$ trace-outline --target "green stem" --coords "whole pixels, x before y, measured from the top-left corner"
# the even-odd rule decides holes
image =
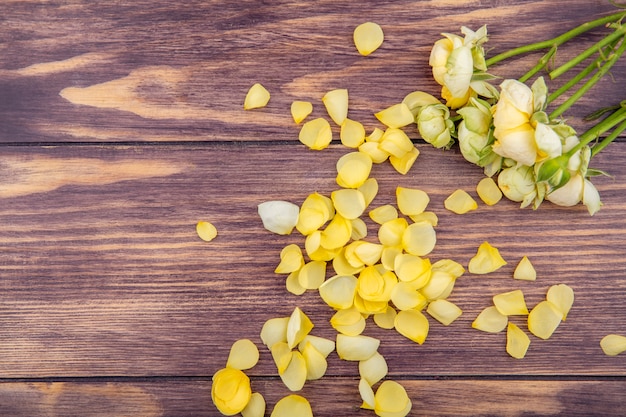
[[[552,39],[515,48],[495,56],[486,61],[487,66],[490,66],[511,57],[526,53],[548,48],[555,48],[571,39],[596,27],[617,21],[625,17],[626,13],[622,11],[596,20],[584,23],[575,28]]]
[[[597,139],[601,135],[611,129],[620,122],[623,123],[626,119],[626,107],[620,105],[620,109],[609,116],[589,129],[579,137],[579,143],[567,153],[570,156],[587,145],[592,141]],[[614,137],[611,141],[616,138]],[[604,145],[605,147],[608,143]],[[596,154],[599,150],[595,152]]]
[[[623,36],[626,32],[626,27],[620,25],[614,32],[581,53],[571,60],[550,72],[549,75],[551,79],[555,79],[583,61],[593,54],[602,50],[606,46],[612,44],[616,40]]]
[[[546,66],[551,58],[555,54],[557,50],[556,46],[554,46],[545,54],[539,59],[538,63],[534,67],[521,77],[519,79],[520,82],[525,82]]]
[[[602,150],[617,138],[626,128],[626,120],[623,120],[622,122],[613,132],[600,142],[595,145],[591,148],[591,158]]]
[[[622,39],[620,46],[606,62],[583,86],[553,111],[550,115],[550,119],[554,119],[564,113],[568,109],[581,97],[604,76],[617,61],[626,49],[626,40]]]

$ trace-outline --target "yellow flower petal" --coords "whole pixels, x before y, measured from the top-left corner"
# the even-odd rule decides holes
[[[405,96],[403,101],[409,108],[414,116],[415,118],[422,107],[431,104],[437,104],[441,102],[435,97],[427,93],[420,91],[413,91]]]
[[[348,109],[348,89],[336,89],[326,93],[323,97],[322,101],[331,119],[339,126],[341,126],[347,117]]]
[[[330,322],[331,326],[340,333],[351,336],[355,336],[361,334],[365,328],[366,324],[364,317],[361,314],[356,308],[352,307],[353,308],[339,310],[331,317]]]
[[[429,322],[425,315],[419,311],[415,310],[405,310],[403,311],[399,311],[395,319],[395,327],[396,331],[407,338],[419,344],[423,344],[429,332]]]
[[[435,212],[429,211],[425,211],[421,213],[416,215],[410,215],[409,217],[412,221],[416,223],[421,221],[425,221],[429,223],[435,228],[438,224],[438,217]]]
[[[307,342],[301,350],[300,350],[305,361],[306,367],[307,372],[306,377],[307,380],[316,380],[322,378],[326,372],[327,368],[327,364],[326,357],[320,352],[310,343]]]
[[[412,151],[415,147],[411,140],[403,130],[396,128],[388,128],[384,133],[379,143],[379,148],[397,158],[402,158],[408,153]]]
[[[326,148],[332,140],[332,131],[329,122],[322,118],[317,118],[303,124],[299,134],[299,141],[312,150],[321,150]]]
[[[552,285],[548,290],[546,298],[562,315],[562,320],[565,321],[574,301],[574,294],[573,289],[565,284]]]
[[[322,232],[321,237],[321,241],[320,243],[323,248],[331,250],[340,248],[346,245],[351,239],[353,231],[353,225],[352,220],[344,218],[341,214],[337,213]]]
[[[213,402],[220,412],[225,415],[233,415],[242,411],[246,406],[250,400],[252,394],[250,385],[250,381],[247,375],[240,370],[228,367],[218,370],[213,376],[212,381],[211,394]]]
[[[314,346],[316,350],[322,354],[326,358],[331,353],[335,350],[335,342],[332,340],[308,334],[310,335],[305,336],[298,346],[298,349],[302,351],[302,350],[307,343],[309,343]]]
[[[313,107],[311,102],[305,101],[293,101],[291,105],[291,114],[294,120],[297,124],[301,123],[308,115],[312,113]]]
[[[390,271],[385,271],[374,266],[368,266],[361,271],[358,277],[357,288],[357,292],[361,298],[368,301],[381,302],[387,302],[391,299],[391,295],[393,288],[397,283],[397,277]]]
[[[332,265],[334,270],[337,275],[355,275],[363,269],[364,265],[361,261],[357,259],[358,265],[354,266],[350,263],[346,257],[346,247],[340,249],[336,256],[332,260]],[[351,256],[354,256],[353,252]]]
[[[386,376],[388,371],[388,367],[385,358],[379,353],[377,352],[367,360],[359,361],[359,373],[362,379],[365,379],[370,386],[375,384]]]
[[[429,304],[427,309],[427,313],[444,325],[448,326],[462,314],[462,310],[457,306],[453,303],[447,300],[443,299],[439,299],[433,301]]]
[[[373,320],[378,327],[385,329],[393,329],[395,324],[395,318],[397,314],[396,310],[388,304],[384,312],[378,313],[373,315]]]
[[[534,335],[542,339],[547,339],[552,335],[559,325],[562,319],[562,315],[552,303],[548,301],[541,301],[531,310],[528,316],[528,330]]]
[[[470,211],[476,210],[478,206],[476,201],[466,192],[460,189],[456,189],[450,196],[448,196],[444,202],[444,207],[449,210],[457,214],[464,214]]]
[[[300,208],[295,204],[285,201],[274,200],[276,201],[267,201],[258,205],[258,213],[261,218],[264,228],[274,233],[282,235],[289,235],[297,224]]]
[[[352,229],[351,240],[360,240],[366,238],[368,233],[366,224],[361,218],[351,219]]]
[[[226,366],[232,368],[243,370],[249,369],[255,366],[259,358],[259,352],[257,347],[250,339],[239,339],[233,343],[230,350]]]
[[[366,360],[373,356],[376,353],[380,343],[378,339],[364,335],[350,336],[338,333],[336,339],[336,349],[339,359],[351,361],[359,361]]]
[[[409,282],[398,282],[393,288],[391,295],[391,300],[396,307],[400,310],[422,309],[428,304],[428,300],[415,288]]]
[[[362,185],[358,187],[358,190],[362,192],[366,202],[366,206],[369,206],[376,196],[379,188],[377,180],[374,178],[367,178]]]
[[[377,24],[373,22],[366,22],[359,25],[354,29],[353,36],[353,41],[360,55],[366,56],[372,53],[380,47],[384,40],[384,34],[381,27]]]
[[[375,395],[375,413],[380,417],[403,417],[409,414],[412,408],[412,404],[403,386],[396,382],[391,380],[385,380],[379,387]]]
[[[385,269],[392,271],[395,269],[395,261],[396,257],[403,253],[403,249],[399,246],[383,246],[383,250],[381,256],[381,263]]]
[[[390,163],[395,170],[399,173],[403,175],[407,174],[417,159],[419,155],[419,150],[414,147],[401,156],[389,155],[389,159]]]
[[[340,139],[342,144],[347,147],[354,148],[358,148],[365,140],[365,130],[363,126],[360,122],[356,121],[346,118],[341,126],[340,133]]]
[[[531,281],[535,281],[537,276],[536,271],[530,260],[529,260],[527,256],[523,256],[523,257],[518,264],[515,270],[513,275],[514,279],[524,280]]]
[[[295,295],[301,295],[306,292],[306,288],[301,285],[298,278],[299,276],[299,271],[295,271],[290,273],[287,278],[285,282],[287,291]]]
[[[354,219],[359,217],[364,212],[366,205],[362,192],[356,189],[339,189],[341,190],[336,190],[331,193],[331,198],[337,213],[347,219]]]
[[[250,400],[244,409],[241,411],[242,417],[264,417],[266,408],[266,403],[261,393],[256,392],[252,394]]]
[[[382,254],[383,246],[379,244],[368,242],[362,241],[361,244],[355,246],[354,252],[357,257],[362,261],[364,265],[370,266],[376,264],[380,259]]]
[[[380,144],[378,142],[368,141],[366,137],[366,142],[362,144],[358,147],[359,152],[363,153],[369,156],[373,162],[373,163],[378,164],[382,163],[388,159],[390,155],[384,150],[380,148]]]
[[[298,281],[300,285],[304,288],[313,290],[314,289],[318,289],[320,285],[324,282],[326,274],[326,262],[322,261],[310,261],[303,266],[300,270],[298,274]]]
[[[426,284],[419,291],[429,300],[443,299],[448,297],[454,288],[456,277],[448,272],[431,268],[431,273],[430,278]]]
[[[497,333],[505,329],[508,323],[508,317],[500,313],[495,306],[491,306],[484,309],[476,318],[472,323],[472,328],[486,332],[493,333]]]
[[[487,242],[483,242],[479,247],[475,256],[469,261],[468,268],[469,272],[475,274],[486,274],[495,271],[508,263],[501,257],[501,256],[497,248],[493,247]]]
[[[306,236],[319,229],[336,214],[331,199],[318,193],[313,193],[308,196],[301,205],[299,217],[296,226],[299,232]]]
[[[407,220],[403,218],[397,218],[386,222],[381,225],[378,231],[378,238],[381,244],[385,246],[392,247],[401,245],[403,236],[408,226]]]
[[[369,216],[375,223],[382,224],[388,221],[398,218],[398,213],[397,209],[393,206],[389,204],[381,206],[369,211]]]
[[[456,279],[464,274],[465,270],[461,264],[457,262],[450,259],[441,259],[434,263],[430,268],[434,271],[440,271],[445,272],[451,275]]]
[[[256,108],[260,108],[266,106],[270,99],[270,94],[268,90],[263,86],[259,83],[255,83],[248,91],[245,98],[243,106],[245,110],[248,110]]]
[[[196,231],[199,237],[203,240],[208,242],[214,239],[217,235],[217,230],[215,226],[211,223],[206,221],[199,221],[196,226]]]
[[[279,375],[282,381],[287,388],[292,391],[298,391],[302,389],[307,379],[307,371],[306,362],[301,352],[295,350],[291,352],[292,357],[286,369],[281,374],[279,371]]]
[[[352,275],[336,275],[325,281],[319,288],[319,293],[324,302],[332,308],[339,310],[352,307],[357,285],[357,278]]]
[[[293,358],[292,354],[292,350],[286,342],[278,342],[270,346],[270,351],[275,364],[279,373],[280,374],[284,373]]]
[[[287,338],[288,346],[293,349],[313,328],[314,326],[308,317],[304,314],[300,308],[296,307],[292,313],[289,319],[287,327]]]
[[[297,271],[304,265],[304,259],[301,248],[295,244],[291,244],[286,246],[281,250],[280,257],[281,260],[278,266],[275,268],[274,272],[280,274],[287,274],[292,272]]]
[[[514,358],[519,359],[523,358],[527,351],[530,344],[530,338],[517,326],[513,323],[509,322],[507,325],[507,337],[506,350],[508,354]]]
[[[344,188],[358,188],[364,184],[369,177],[373,163],[371,158],[367,154],[357,151],[345,154],[337,161],[336,166],[337,174],[336,181],[338,185]]]
[[[362,403],[361,408],[365,409],[374,410],[375,404],[375,395],[373,390],[370,384],[363,378],[361,378],[358,386],[360,395],[363,402]]]
[[[433,226],[427,222],[424,221],[411,224],[407,227],[402,235],[402,246],[407,253],[419,256],[424,256],[429,254],[434,248],[436,241],[436,235]]]
[[[313,417],[313,413],[309,402],[302,396],[292,394],[283,398],[276,403],[270,417]]]
[[[613,334],[609,334],[601,339],[600,345],[604,353],[609,356],[615,356],[620,354],[626,350],[626,337],[621,335]]]
[[[394,266],[394,270],[399,280],[409,283],[415,289],[419,289],[426,285],[430,279],[431,271],[431,263],[429,259],[409,254],[399,254],[395,259]]]
[[[396,188],[396,194],[397,206],[401,213],[407,216],[414,216],[423,213],[430,201],[430,199],[427,193],[421,190],[408,188],[400,186]]]
[[[494,205],[500,201],[502,197],[502,192],[494,180],[490,177],[484,177],[478,184],[476,188],[477,193],[479,197],[485,204],[490,205]]]
[[[306,236],[305,241],[305,250],[307,254],[311,260],[320,261],[329,261],[333,259],[339,249],[335,250],[328,249],[321,247],[322,239],[322,232],[318,230],[313,232]]]
[[[416,122],[415,119],[409,107],[403,102],[393,105],[379,112],[375,113],[375,117],[383,124],[391,128],[400,128]]]
[[[266,321],[263,326],[260,335],[262,342],[269,348],[278,342],[287,342],[287,326],[289,321],[289,317],[283,317],[279,318],[273,318]]]
[[[521,290],[514,290],[512,291],[498,294],[493,297],[493,303],[500,313],[507,316],[512,315],[525,315],[529,314],[525,301],[523,293]]]

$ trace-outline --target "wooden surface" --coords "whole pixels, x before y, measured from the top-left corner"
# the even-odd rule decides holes
[[[313,191],[327,194],[334,190],[335,161],[348,150],[336,143],[320,153],[307,150],[297,140],[298,130],[288,112],[294,98],[313,101],[315,117],[325,115],[319,98],[333,87],[350,89],[350,116],[371,129],[378,125],[372,114],[418,89],[438,94],[427,65],[430,48],[441,32],[458,32],[460,26],[488,26],[490,55],[518,45],[546,39],[587,20],[614,10],[603,0],[489,1],[300,2],[280,1],[115,1],[111,2],[3,0],[0,11],[0,416],[217,416],[210,399],[210,376],[224,365],[232,341],[250,337],[261,349],[261,362],[249,372],[254,389],[264,393],[270,410],[277,400],[288,393],[258,335],[264,320],[287,315],[299,305],[316,325],[315,335],[335,337],[327,321],[332,313],[314,291],[298,297],[285,292],[284,277],[273,274],[281,247],[302,241],[301,235],[277,236],[264,230],[255,210],[260,202],[277,199],[299,203]],[[381,351],[389,363],[389,377],[403,382],[413,402],[414,416],[617,416],[625,414],[626,356],[607,357],[598,344],[607,333],[626,333],[626,143],[620,140],[594,159],[594,166],[613,174],[595,181],[605,205],[592,219],[583,206],[560,208],[546,203],[536,212],[507,201],[459,217],[443,209],[443,200],[458,187],[472,192],[483,172],[463,160],[458,151],[440,152],[421,142],[414,129],[406,128],[421,152],[414,169],[402,177],[386,163],[373,168],[381,188],[374,205],[393,203],[396,185],[419,188],[431,195],[430,209],[439,215],[438,242],[431,259],[450,258],[466,265],[480,243],[488,239],[511,262],[492,277],[462,276],[451,297],[465,313],[448,328],[431,321],[431,332],[422,347],[369,322],[365,333],[382,339]],[[545,342],[534,338],[526,358],[517,361],[504,353],[505,334],[488,335],[469,328],[472,321],[496,293],[521,288],[530,306],[541,300],[550,284],[568,283],[576,293],[575,307],[553,337]],[[333,353],[325,379],[307,383],[301,394],[310,399],[316,416],[366,416],[374,413],[359,409],[357,364],[341,361]],[[626,64],[622,62],[566,116],[582,132],[584,115],[604,104],[613,104],[626,86]],[[369,58],[358,56],[351,41],[353,27],[369,19],[382,25],[386,43]],[[273,93],[269,106],[247,113],[241,107],[247,89],[259,81]],[[516,261],[528,254],[539,273],[536,283],[511,280]],[[207,244],[196,237],[195,222],[210,219],[220,231],[217,239]],[[518,76],[526,58],[498,68],[503,76]],[[600,38],[596,31],[582,38],[586,46]],[[572,56],[576,49],[564,46],[558,59]]]

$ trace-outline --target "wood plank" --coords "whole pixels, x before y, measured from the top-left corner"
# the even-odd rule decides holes
[[[273,273],[280,249],[288,243],[304,244],[301,235],[278,236],[264,230],[255,210],[258,203],[279,198],[299,203],[314,190],[327,195],[335,188],[335,161],[348,150],[339,144],[317,153],[298,145],[234,143],[191,146],[119,146],[3,147],[1,158],[5,178],[0,187],[0,268],[2,276],[0,296],[1,376],[6,378],[116,376],[211,375],[225,363],[231,342],[246,336],[260,344],[258,334],[265,319],[287,315],[298,305],[315,321],[317,335],[334,338],[335,332],[327,323],[332,313],[313,291],[298,298],[285,292],[284,277]],[[505,201],[460,217],[444,210],[442,201],[458,187],[470,192],[483,174],[458,154],[420,145],[420,158],[409,174],[401,176],[386,163],[373,167],[381,189],[372,207],[394,202],[396,185],[423,189],[432,197],[429,207],[439,216],[438,243],[430,259],[450,258],[466,265],[484,239],[499,248],[509,264],[489,278],[467,274],[459,280],[451,297],[466,313],[447,329],[433,321],[428,340],[422,347],[370,323],[365,333],[383,339],[380,351],[388,358],[391,376],[446,375],[626,375],[623,357],[609,358],[600,351],[599,341],[605,334],[625,332],[626,314],[621,306],[626,295],[622,281],[626,266],[623,218],[626,214],[623,177],[626,164],[626,148],[620,143],[612,145],[609,154],[599,154],[596,166],[616,176],[596,180],[606,206],[592,218],[583,206],[563,209],[546,203],[537,211],[518,209],[516,203]],[[469,328],[473,319],[499,292],[522,289],[530,306],[542,300],[549,285],[561,283],[574,287],[577,301],[567,320],[549,341],[534,339],[527,358],[515,361],[504,352],[505,335],[487,335]],[[518,282],[510,277],[521,255],[529,255],[540,274],[536,282]],[[216,241],[205,243],[195,235],[195,223],[202,219],[213,221],[220,233]],[[329,376],[355,375],[354,365],[330,358]],[[276,375],[268,351],[262,348],[262,360],[252,375]],[[370,239],[375,239],[374,225],[370,223]]]
[[[413,415],[424,415],[441,417],[465,415],[482,416],[596,416],[617,417],[623,415],[623,397],[624,381],[593,379],[579,381],[563,380],[429,380],[402,380],[413,403]],[[123,382],[116,381],[58,382],[17,382],[0,384],[0,413],[13,416],[53,415],[91,417],[139,415],[149,417],[215,416],[219,414],[210,402],[210,382],[206,380],[178,380],[158,379]],[[372,416],[372,411],[361,410],[356,378],[336,378],[310,382],[300,394],[310,401],[315,417],[353,416]],[[268,415],[280,397],[290,394],[280,381],[252,379],[252,387],[265,395]]]
[[[598,0],[444,2],[406,1],[360,3],[358,8],[352,2],[322,1],[305,4],[277,1],[262,3],[243,1],[227,5],[219,1],[189,1],[184,4],[162,1],[141,1],[106,3],[22,0],[0,3],[4,23],[0,28],[0,142],[201,141],[245,140],[250,141],[298,140],[288,110],[293,99],[306,99],[315,103],[314,117],[325,115],[320,100],[324,92],[336,88],[349,88],[351,99],[351,117],[364,123],[369,130],[379,125],[372,113],[398,102],[408,93],[419,88],[438,96],[440,88],[433,82],[428,62],[429,50],[443,31],[457,33],[463,24],[475,29],[486,23],[492,36],[487,48],[492,54],[520,45],[547,39],[587,20],[615,10],[608,1]],[[582,130],[581,117],[603,106],[621,100],[620,96],[607,103],[616,91],[624,90],[626,64],[622,63],[567,115],[569,121]],[[357,54],[352,42],[352,30],[366,17],[383,25],[387,38],[381,50],[365,59]],[[268,108],[244,114],[241,109],[246,90],[256,81],[265,84],[273,94]],[[563,46],[557,58],[564,61],[599,39],[601,30],[580,40],[583,46]],[[529,62],[522,58],[497,69],[496,76],[520,77],[520,66]],[[552,16],[558,16],[563,24],[555,25]]]

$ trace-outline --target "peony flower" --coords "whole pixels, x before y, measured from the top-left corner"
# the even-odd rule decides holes
[[[453,141],[451,134],[454,129],[454,124],[450,119],[450,110],[444,105],[440,103],[427,105],[421,108],[417,116],[417,124],[420,135],[425,141],[437,148],[449,147]]]

